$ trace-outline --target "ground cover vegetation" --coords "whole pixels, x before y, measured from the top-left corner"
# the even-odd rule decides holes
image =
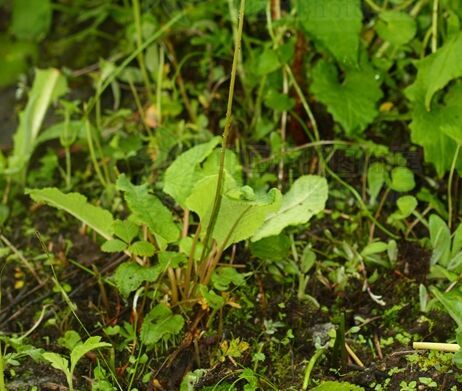
[[[462,388],[462,284],[461,174],[462,170],[462,2],[455,0],[119,0],[0,0],[0,391],[11,390],[336,390],[457,390]]]

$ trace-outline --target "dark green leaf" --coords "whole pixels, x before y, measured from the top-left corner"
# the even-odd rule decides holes
[[[361,5],[359,0],[297,0],[296,5],[298,12],[300,23],[305,30],[314,40],[322,45],[332,53],[340,63],[357,64],[360,39],[361,24],[362,18]]]
[[[114,275],[114,281],[121,294],[125,297],[128,297],[130,293],[138,289],[144,281],[153,282],[160,276],[161,268],[155,266],[151,267],[144,267],[134,262],[125,262],[118,267]]]
[[[149,192],[147,185],[134,186],[124,174],[121,174],[117,181],[117,188],[125,193],[125,199],[138,224],[145,224],[153,234],[158,235],[167,242],[173,242],[179,239],[179,229],[175,223],[172,215],[169,209],[165,207],[159,199]]]
[[[145,317],[142,325],[140,337],[143,343],[149,346],[154,345],[162,339],[166,340],[180,333],[184,325],[184,320],[182,316],[173,314],[169,307],[164,304],[157,304]]]
[[[361,69],[353,69],[347,70],[343,82],[339,81],[338,72],[334,64],[321,60],[315,66],[312,72],[312,81],[311,90],[316,97],[318,99],[327,106],[328,111],[332,114],[335,120],[344,128],[346,133],[350,135],[363,132],[368,125],[372,122],[378,113],[376,106],[379,100],[382,96],[382,92],[380,88],[380,83],[372,69],[367,64],[363,64]]]

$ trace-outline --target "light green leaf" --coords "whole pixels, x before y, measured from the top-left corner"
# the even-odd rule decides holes
[[[278,211],[267,217],[264,224],[255,234],[252,238],[253,242],[269,236],[277,235],[285,228],[289,226],[305,224],[314,215],[320,212],[324,209],[328,194],[327,181],[323,177],[308,175],[299,178],[294,182],[288,193],[284,195],[281,206]]]
[[[128,220],[120,221],[122,220],[115,220],[114,223],[114,234],[125,242],[130,243],[138,234],[139,230],[139,226]]]
[[[451,81],[462,76],[462,32],[459,32],[434,53],[415,63],[418,70],[417,77],[415,83],[407,89],[408,97],[414,102],[421,98],[423,98],[426,111],[430,111],[433,96],[438,91],[442,89]]]
[[[415,197],[411,196],[407,195],[409,196],[404,196],[399,198],[397,201],[397,205],[403,219],[409,216],[410,216],[417,206],[417,200]]]
[[[404,45],[413,39],[417,30],[416,23],[413,17],[406,12],[394,11],[384,11],[379,14],[379,19],[376,25],[376,29],[378,34],[383,40],[387,41],[396,46]]]
[[[431,265],[439,264],[442,266],[446,266],[449,260],[450,253],[451,249],[451,234],[449,229],[446,223],[437,215],[434,214],[429,217],[429,223],[430,239],[432,246],[432,250]]]
[[[384,242],[378,241],[380,242],[373,242],[367,245],[361,252],[361,256],[365,257],[387,251],[388,247],[388,244]]]
[[[155,254],[155,248],[150,242],[144,241],[137,241],[128,247],[128,251],[135,255],[139,256],[143,256],[149,257]]]
[[[17,174],[23,172],[18,177],[22,179],[33,151],[36,145],[36,141],[46,113],[50,104],[67,92],[67,85],[66,80],[58,70],[54,69],[48,69],[46,70],[37,70],[35,79],[31,90],[26,108],[20,114],[19,124],[14,137],[14,146],[13,153],[9,160],[9,165],[8,174]]]
[[[151,346],[155,344],[162,339],[166,340],[175,335],[180,333],[184,325],[184,320],[182,316],[178,315],[173,315],[172,311],[164,304],[158,304],[148,313],[144,319],[141,330],[141,339],[144,344]]]
[[[207,143],[196,146],[181,154],[169,167],[165,172],[164,183],[164,192],[173,197],[177,203],[184,207],[186,200],[190,194],[196,182],[196,173],[200,168],[200,164],[209,156],[220,141],[220,137],[215,137]]]
[[[387,170],[386,169],[385,164],[378,162],[374,162],[369,166],[367,174],[368,191],[370,195],[370,201],[372,205],[374,205],[382,187],[385,182],[387,174]]]
[[[127,247],[126,243],[118,239],[111,239],[107,241],[101,246],[101,250],[104,252],[112,253],[116,252],[120,252],[124,251]]]
[[[162,271],[161,267],[154,266],[148,267],[144,267],[134,262],[125,262],[117,268],[113,278],[116,285],[123,297],[128,297],[130,293],[138,289],[144,281],[151,282],[156,281]]]
[[[14,0],[12,3],[12,14],[10,28],[10,32],[16,36],[19,40],[33,40],[38,41],[44,38],[50,28],[52,20],[52,5],[50,0],[41,0],[37,1],[32,4],[29,0]]]
[[[101,336],[94,336],[88,338],[83,344],[79,344],[75,346],[71,353],[70,357],[71,361],[71,373],[74,373],[74,369],[78,362],[84,355],[93,350],[106,347],[111,347],[111,344],[105,342],[101,342]]]
[[[225,169],[229,175],[231,175],[238,185],[242,185],[242,167],[240,163],[237,155],[231,150],[227,149],[225,152]],[[207,176],[214,175],[218,173],[219,168],[219,164],[221,153],[221,149],[215,149],[206,159],[202,164],[197,176],[199,180]]]
[[[70,193],[66,194],[55,188],[45,188],[43,189],[27,189],[25,193],[29,195],[34,201],[44,203],[51,206],[65,211],[87,225],[107,240],[111,239],[113,234],[113,218],[110,212],[106,210],[88,203],[86,197],[78,193]]]
[[[412,190],[415,186],[414,174],[411,170],[405,167],[395,167],[391,173],[391,181],[390,188],[398,192],[407,192]]]
[[[43,353],[43,358],[49,362],[50,362],[53,368],[60,370],[65,374],[68,375],[69,373],[69,365],[68,360],[59,354],[51,352],[47,352]]]
[[[118,177],[116,185],[118,189],[124,192],[125,199],[137,223],[146,225],[152,233],[158,235],[169,243],[179,239],[179,228],[175,223],[172,215],[169,209],[163,205],[161,201],[155,196],[149,193],[148,186],[144,185],[136,186],[132,184],[124,174]]]
[[[353,64],[357,63],[360,40],[360,33],[362,25],[362,18],[361,5],[359,0],[297,0],[296,5],[299,17],[299,22],[306,32],[317,42],[318,42],[330,51],[338,61],[342,63]]]
[[[222,202],[220,208],[212,237],[216,240],[219,246],[227,247],[234,243],[244,240],[252,236],[263,223],[269,214],[276,211],[279,207],[281,198],[280,192],[276,189],[270,190],[267,194],[257,195],[253,194],[253,190],[247,186],[238,188],[233,178],[226,173],[225,177]],[[186,206],[199,215],[203,228],[208,226],[214,201],[217,183],[217,175],[212,175],[201,180],[195,187],[191,195],[186,201]]]
[[[338,72],[334,64],[326,62],[325,60],[320,60],[315,66],[312,72],[312,79],[311,90],[318,100],[327,106],[328,111],[332,114],[334,118],[344,129],[347,135],[353,135],[362,132],[375,118],[378,113],[376,106],[382,95],[379,82],[369,65],[363,64],[361,68],[347,70],[343,82],[339,82]]]
[[[82,343],[80,335],[74,330],[67,330],[64,335],[63,337],[58,338],[58,344],[64,347],[70,351],[72,351],[73,348],[80,343]]]

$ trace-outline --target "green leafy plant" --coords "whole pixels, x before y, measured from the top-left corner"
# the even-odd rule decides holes
[[[46,112],[50,104],[55,101],[67,91],[67,83],[65,77],[56,69],[48,69],[46,70],[37,70],[35,79],[29,97],[28,103],[25,109],[20,115],[19,125],[14,137],[14,148],[12,154],[8,160],[8,168],[4,169],[4,173],[14,178],[19,178],[20,182],[24,184],[26,172],[29,161],[36,146],[38,136],[42,126]]]
[[[101,342],[101,337],[97,336],[93,337],[89,337],[85,342],[81,342],[79,337],[77,341],[74,339],[68,347],[70,350],[70,361],[66,358],[58,353],[48,352],[43,353],[43,358],[51,364],[54,368],[63,372],[65,376],[70,390],[74,390],[73,383],[73,375],[78,361],[90,351],[111,346],[111,344],[105,342]]]

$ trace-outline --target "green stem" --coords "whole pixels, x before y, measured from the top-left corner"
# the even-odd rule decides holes
[[[88,119],[85,120],[85,125],[87,140],[88,145],[90,153],[90,156],[96,173],[98,178],[105,189],[107,187],[107,183],[101,172],[96,156],[92,137],[90,123]]]
[[[181,12],[164,25],[158,30],[148,39],[139,47],[128,56],[104,81],[98,88],[96,93],[92,100],[89,103],[85,111],[85,117],[89,117],[89,115],[93,109],[96,103],[106,89],[117,77],[138,55],[140,53],[156,41],[184,16],[185,12]]]
[[[159,47],[159,66],[157,78],[156,93],[156,101],[157,119],[159,126],[162,122],[162,81],[163,77],[164,59],[164,51],[162,47]]]
[[[372,0],[365,0],[365,3],[374,11],[379,13],[383,11],[383,9]]]
[[[434,0],[433,4],[432,15],[432,46],[431,44],[432,53],[434,53],[437,51],[438,25],[439,2],[439,1],[440,0]]]
[[[218,175],[216,191],[209,224],[207,228],[206,235],[204,241],[204,249],[202,253],[201,262],[207,254],[210,244],[211,237],[217,220],[218,214],[221,204],[224,179],[224,171],[225,157],[230,131],[232,116],[232,110],[237,68],[242,37],[245,5],[245,0],[241,0],[239,15],[239,21],[238,32],[236,38],[231,75],[225,124],[223,135],[222,145],[220,157],[220,163]]]
[[[302,390],[307,390],[310,380],[311,373],[317,361],[322,355],[325,351],[325,348],[319,348],[311,358],[309,362],[305,371],[305,374],[303,383]]]
[[[132,5],[134,21],[135,22],[136,34],[137,49],[143,48],[142,29],[141,24],[140,9],[140,5],[139,0],[132,0]],[[151,85],[148,73],[146,68],[143,50],[140,50],[137,56],[137,58],[144,81],[149,96],[151,97],[152,91]]]
[[[449,229],[451,229],[453,217],[453,208],[452,191],[453,177],[455,172],[456,166],[460,151],[461,147],[461,143],[458,143],[457,146],[451,166],[448,182],[448,225]]]

